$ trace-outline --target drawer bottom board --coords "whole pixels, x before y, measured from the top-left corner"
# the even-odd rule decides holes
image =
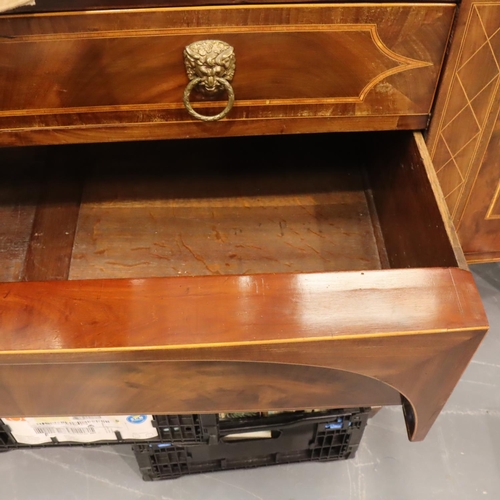
[[[327,136],[315,136],[302,140],[283,138],[279,140],[243,138],[230,141],[224,151],[236,161],[221,162],[217,156],[204,160],[203,149],[187,154],[185,141],[162,142],[153,145],[141,143],[87,147],[49,148],[43,151],[44,168],[34,161],[29,172],[30,184],[26,185],[27,171],[13,169],[10,180],[0,188],[3,219],[1,227],[0,281],[7,281],[67,278],[72,279],[131,278],[300,272],[325,272],[384,268],[384,250],[376,213],[373,209],[364,166],[348,154],[335,158],[311,153],[328,145]],[[223,150],[224,142],[210,141],[215,149]]]

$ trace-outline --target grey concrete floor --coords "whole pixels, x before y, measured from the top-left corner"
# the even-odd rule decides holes
[[[355,459],[343,462],[322,464],[310,463],[198,475],[165,482],[145,483],[140,477],[134,457],[128,445],[94,448],[58,448],[0,453],[0,499],[18,500],[37,499],[131,500],[149,498],[168,500],[223,500],[227,499],[258,500],[353,500],[449,500],[500,499],[500,263],[472,267],[486,307],[491,327],[490,332],[425,441],[421,443],[408,443],[400,408],[385,408],[369,423],[359,451]]]

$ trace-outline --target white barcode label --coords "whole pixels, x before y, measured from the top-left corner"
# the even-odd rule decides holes
[[[88,416],[66,417],[28,418],[8,418],[0,419],[10,428],[12,435],[17,442],[23,444],[39,444],[50,443],[54,438],[61,442],[87,442],[129,440],[151,439],[158,436],[158,432],[153,426],[153,419],[151,415],[131,415],[127,416]]]
[[[47,435],[54,434],[95,434],[96,432],[95,428],[90,426],[86,428],[85,427],[81,428],[75,427],[77,428],[67,427],[34,427],[35,434],[43,434]],[[113,430],[109,430],[110,433],[113,434]]]

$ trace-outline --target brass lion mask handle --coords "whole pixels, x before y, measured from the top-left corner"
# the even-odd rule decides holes
[[[183,102],[189,114],[195,118],[207,122],[220,120],[228,114],[234,103],[234,91],[230,83],[234,77],[235,69],[235,59],[234,48],[225,42],[214,40],[203,40],[188,45],[184,51],[184,60],[187,74],[190,80],[184,91]],[[194,87],[208,95],[214,95],[226,89],[228,97],[228,102],[224,110],[218,114],[213,116],[202,115],[193,109],[190,102],[190,96]]]

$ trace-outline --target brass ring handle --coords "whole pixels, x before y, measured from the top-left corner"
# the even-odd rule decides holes
[[[202,121],[211,122],[219,120],[225,117],[233,107],[235,96],[231,84],[235,71],[235,59],[234,48],[225,42],[218,40],[202,40],[190,44],[184,48],[184,61],[189,82],[184,91],[183,98],[184,105],[191,116]],[[194,110],[190,102],[190,96],[195,85],[202,94],[213,97],[225,89],[228,95],[228,104],[222,112],[213,116],[202,115]]]
[[[183,98],[184,105],[191,116],[200,120],[207,122],[217,121],[225,117],[233,107],[235,97],[233,89],[231,85],[226,79],[219,77],[214,77],[215,81],[222,85],[227,90],[228,96],[228,102],[224,110],[216,115],[211,116],[203,115],[195,111],[191,105],[190,100],[190,96],[191,92],[195,86],[203,82],[203,78],[199,77],[196,77],[189,82],[184,91]]]

